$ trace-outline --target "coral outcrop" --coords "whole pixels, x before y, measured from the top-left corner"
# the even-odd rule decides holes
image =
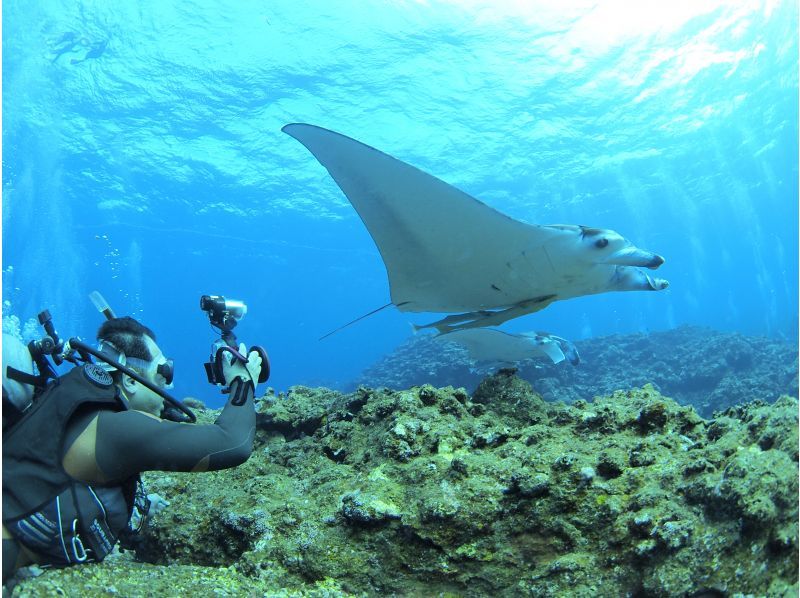
[[[248,463],[231,470],[199,474],[147,473],[148,490],[166,496],[171,504],[154,518],[136,551],[137,563],[129,552],[102,564],[48,572],[15,586],[14,596],[69,595],[162,595],[379,596],[573,596],[798,595],[798,402],[786,395],[771,405],[758,401],[728,409],[710,420],[662,395],[651,385],[570,404],[546,402],[511,370],[503,370],[481,382],[471,396],[462,388],[423,386],[396,391],[361,388],[350,394],[295,386],[286,396],[269,394],[259,402],[256,448]],[[212,421],[217,412],[208,411],[200,419]]]

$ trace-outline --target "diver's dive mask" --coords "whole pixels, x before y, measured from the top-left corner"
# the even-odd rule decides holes
[[[137,368],[141,371],[146,372],[153,371],[153,362],[137,358],[127,356],[123,352],[119,350],[109,341],[101,341],[98,347],[99,351],[120,365]],[[161,387],[171,389],[174,376],[174,361],[169,358],[165,358],[165,360],[157,365],[154,373],[160,376],[165,381]],[[113,371],[117,369],[113,365],[102,363],[102,367],[108,371]]]

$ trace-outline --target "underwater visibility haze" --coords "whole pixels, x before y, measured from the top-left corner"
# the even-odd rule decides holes
[[[3,4],[3,113],[2,274],[3,330],[29,340],[42,334],[35,315],[48,308],[61,335],[92,341],[103,318],[88,297],[99,290],[117,315],[132,315],[156,331],[159,347],[176,362],[174,393],[213,431],[226,397],[208,383],[203,365],[217,336],[199,302],[204,294],[245,300],[249,311],[235,329],[240,340],[270,352],[272,377],[258,388],[248,443],[237,441],[237,466],[206,473],[207,456],[189,472],[144,470],[142,480],[155,505],[135,543],[97,563],[53,569],[22,568],[3,595],[244,596],[798,596],[798,2],[794,0],[552,1],[406,0],[214,1],[6,0]],[[373,309],[374,314],[321,338]],[[159,451],[154,467],[172,467]],[[427,328],[456,331],[436,338]],[[134,454],[108,449],[103,457]]]
[[[3,326],[16,316],[26,340],[40,331],[28,321],[49,308],[62,335],[92,339],[102,319],[86,297],[99,289],[117,313],[138,317],[155,330],[166,353],[176,360],[176,394],[222,405],[202,370],[214,334],[197,303],[204,293],[246,300],[250,310],[237,329],[242,342],[265,345],[272,359],[272,385],[280,389],[299,384],[349,389],[362,371],[411,336],[411,326],[434,318],[388,308],[321,341],[323,334],[391,300],[382,258],[354,209],[325,170],[281,128],[291,122],[306,122],[345,134],[442,179],[512,218],[535,224],[576,224],[611,229],[667,259],[659,271],[671,284],[661,293],[610,293],[570,299],[504,325],[508,332],[543,330],[573,341],[617,333],[664,331],[685,324],[795,341],[797,332],[798,62],[796,2],[495,2],[135,2],[18,0],[3,3]]]

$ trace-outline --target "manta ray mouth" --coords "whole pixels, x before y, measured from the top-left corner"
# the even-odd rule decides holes
[[[611,255],[603,261],[604,264],[626,266],[643,267],[654,270],[661,266],[665,262],[664,258],[656,254],[632,246],[621,250]]]

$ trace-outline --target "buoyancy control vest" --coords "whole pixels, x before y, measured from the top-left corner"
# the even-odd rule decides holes
[[[138,479],[137,475],[116,487],[95,488],[68,475],[62,464],[68,422],[78,411],[87,408],[120,411],[129,408],[120,396],[109,374],[96,364],[87,363],[54,380],[14,426],[5,432],[2,445],[2,488],[3,522],[16,538],[31,549],[50,558],[52,564],[61,565],[90,560],[102,560],[113,547],[119,534],[125,529],[132,510]]]

